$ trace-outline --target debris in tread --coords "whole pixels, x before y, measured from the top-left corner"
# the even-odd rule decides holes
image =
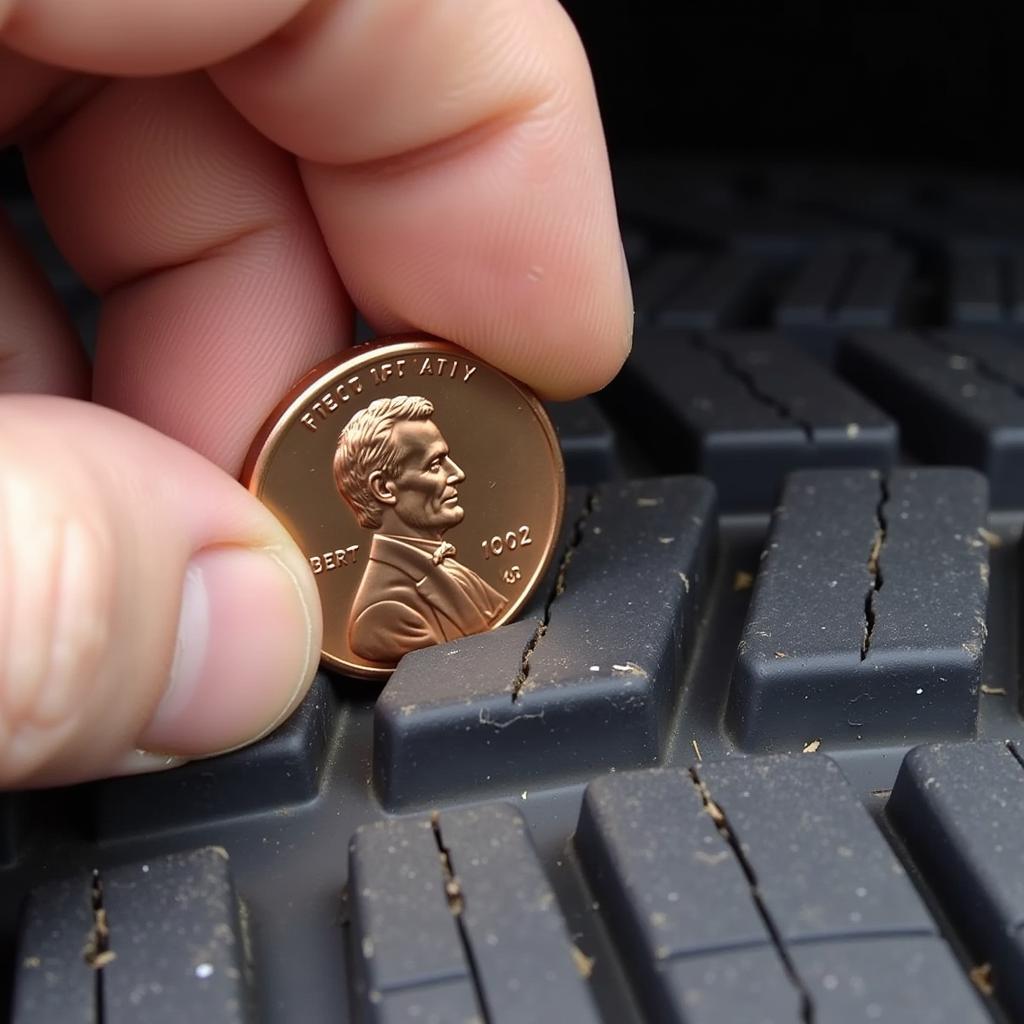
[[[577,945],[573,944],[570,947],[570,953],[575,967],[583,979],[589,979],[592,974],[595,961],[593,957],[588,957]]]
[[[91,897],[93,916],[93,926],[89,934],[83,954],[86,963],[95,970],[95,984],[94,995],[96,1020],[101,1021],[105,1018],[102,973],[104,968],[116,959],[116,953],[110,949],[109,937],[110,933],[103,901],[103,888],[99,871],[93,870]]]
[[[992,981],[992,966],[988,962],[974,966],[968,973],[971,981],[981,994],[987,997],[991,997],[995,990]]]

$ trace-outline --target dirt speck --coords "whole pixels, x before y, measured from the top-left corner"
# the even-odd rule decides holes
[[[647,677],[648,673],[640,666],[634,662],[630,661],[622,664],[614,664],[611,666],[613,673],[618,674],[633,675]]]
[[[740,569],[735,574],[733,582],[733,590],[737,592],[744,591],[751,588],[754,581],[754,574]]]
[[[992,971],[991,964],[987,962],[972,968],[969,972],[970,979],[977,989],[985,996],[992,996],[994,993],[994,986],[992,982]]]
[[[592,973],[595,959],[584,954],[576,945],[570,945],[570,952],[574,965],[581,976],[585,979],[589,979]]]
[[[730,858],[730,854],[727,850],[722,850],[712,854],[702,850],[694,851],[693,858],[701,863],[714,866]]]

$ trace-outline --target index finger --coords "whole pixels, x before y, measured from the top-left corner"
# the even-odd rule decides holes
[[[573,397],[605,385],[630,349],[632,307],[599,114],[585,54],[568,17],[557,0],[485,0],[423,4],[417,0],[333,0],[319,5],[258,46],[212,70],[213,78],[238,109],[264,134],[299,156],[305,186],[336,266],[357,306],[380,332],[419,328],[460,343],[550,397]]]
[[[632,317],[604,147],[589,70],[570,23],[555,1],[418,4],[412,0],[323,0],[250,51],[220,64],[212,74],[230,100],[268,137],[298,155],[307,190],[337,268],[377,330],[420,329],[456,340],[551,397],[571,397],[599,387],[613,375],[627,352]],[[272,381],[295,357],[268,362],[244,404],[230,401],[248,367],[245,342],[272,329],[282,339],[309,337],[309,303],[325,283],[307,271],[323,241],[303,225],[291,199],[268,215],[266,180],[273,179],[275,197],[290,194],[276,161],[233,131],[216,141],[197,126],[217,121],[210,103],[173,89],[147,89],[142,104],[131,104],[127,82],[89,101],[31,161],[49,215],[79,271],[117,302],[101,325],[103,400],[184,439],[228,467],[241,462],[243,437]],[[159,50],[161,36],[114,35],[60,31],[61,10],[75,0],[50,0],[32,9],[31,52],[60,62],[115,74],[138,69],[139,53]],[[253,262],[245,244],[267,236],[267,218],[309,250],[305,274],[270,248],[256,292],[233,279]],[[154,67],[188,66],[184,33],[178,32],[173,62],[154,53]],[[203,381],[184,403],[174,381]],[[211,311],[218,295],[224,315],[197,321],[197,310]],[[111,19],[122,0],[105,0],[95,8]],[[217,51],[212,29],[203,34],[202,55]],[[164,127],[157,100],[176,108]],[[237,7],[231,0],[207,0],[205,9]],[[12,45],[24,44],[20,29],[9,36]],[[66,187],[68,167],[76,168],[73,187]],[[79,18],[94,8],[75,4]],[[233,331],[225,315],[241,318]],[[225,267],[236,266],[225,288]]]

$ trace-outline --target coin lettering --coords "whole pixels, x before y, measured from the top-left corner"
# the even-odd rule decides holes
[[[468,382],[478,368],[465,363],[461,364],[461,370],[459,360],[434,355],[424,357],[420,365],[419,376],[445,375],[451,379],[458,379],[460,372],[462,383]]]
[[[403,359],[397,359],[393,362],[384,362],[378,366],[372,366],[368,369],[376,385],[382,384],[386,382],[394,376],[400,378],[404,377],[404,368],[407,361]]]
[[[504,535],[495,535],[488,539],[481,541],[481,545],[484,558],[488,559],[493,556],[499,556],[506,551],[512,551],[517,548],[524,547],[533,543],[528,525],[522,525],[516,530],[507,531]]]
[[[354,375],[343,381],[336,384],[332,392],[328,391],[321,395],[300,418],[300,422],[311,431],[315,432],[318,428],[317,419],[326,420],[328,416],[339,408],[341,403],[349,402],[353,397],[362,393],[363,387],[358,375]]]
[[[329,571],[347,565],[355,564],[359,545],[351,545],[347,547],[324,552],[318,555],[309,555],[309,561],[314,574],[318,574],[324,571]]]

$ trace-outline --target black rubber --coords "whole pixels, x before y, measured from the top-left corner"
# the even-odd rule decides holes
[[[974,735],[987,629],[985,618],[990,573],[986,540],[987,483],[969,469],[924,469],[803,471],[790,475],[773,516],[733,674],[727,722],[741,747],[751,750],[787,749],[813,741],[907,742],[941,736]]]
[[[574,844],[652,1019],[661,1021],[796,1020],[918,1020],[936,1022],[980,1022],[988,1019],[911,883],[835,764],[820,754],[696,765],[693,769],[622,774],[598,780],[588,787]]]
[[[0,797],[0,1017],[21,1024],[146,1021],[557,1024],[871,1024],[1004,1024],[1024,1018],[1023,722],[1020,709],[1021,529],[1024,519],[1023,188],[921,172],[809,166],[682,165],[660,160],[620,166],[616,182],[639,311],[635,349],[622,376],[598,397],[554,409],[571,483],[563,537],[546,581],[516,624],[407,657],[384,688],[323,673],[295,717],[257,746],[159,775]],[[52,271],[88,337],[96,311],[65,271]],[[14,220],[31,233],[37,220],[21,205]]]
[[[631,766],[656,763],[666,737],[681,667],[691,646],[714,547],[714,490],[705,480],[682,477],[597,487],[571,509],[576,512],[538,615],[501,630],[409,654],[394,673],[375,707],[374,780],[379,798],[389,810],[469,793],[485,781],[491,785],[528,785],[590,775],[608,763]]]
[[[446,1020],[464,1012],[498,1024],[522,1024],[543,1019],[596,1022],[600,1019],[581,970],[582,954],[572,945],[567,926],[518,812],[504,803],[492,803],[471,809],[447,811],[428,819],[382,822],[358,831],[351,846],[350,875],[354,907],[353,945],[358,992],[370,1021],[404,1019],[393,1007],[397,998],[411,1020],[416,999],[425,1006],[450,1007]]]

